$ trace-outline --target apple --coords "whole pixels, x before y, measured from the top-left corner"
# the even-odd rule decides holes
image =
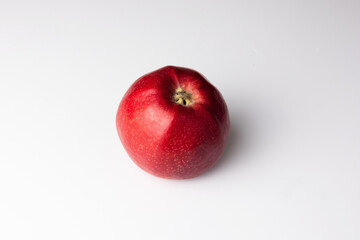
[[[116,118],[116,125],[121,142],[131,159],[143,170],[158,177],[170,179],[185,179],[197,177],[213,166],[220,158],[224,150],[229,131],[230,124],[227,106],[220,92],[198,72],[187,68],[171,66],[166,66],[141,77],[133,83],[124,96],[119,106]]]

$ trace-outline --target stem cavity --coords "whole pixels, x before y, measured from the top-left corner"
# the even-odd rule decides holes
[[[192,98],[191,94],[185,91],[181,88],[178,88],[175,93],[174,96],[174,102],[183,106],[188,106],[192,104]]]

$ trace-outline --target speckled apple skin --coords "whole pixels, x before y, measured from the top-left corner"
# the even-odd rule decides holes
[[[193,178],[200,175],[213,166],[220,158],[224,150],[230,126],[228,110],[225,102],[220,92],[199,73],[190,69],[172,66],[167,66],[143,76],[134,82],[121,101],[116,118],[116,125],[121,142],[132,160],[145,171],[158,177],[170,179],[184,179]],[[193,104],[188,107],[174,102],[173,97],[175,92],[179,87],[192,94]]]

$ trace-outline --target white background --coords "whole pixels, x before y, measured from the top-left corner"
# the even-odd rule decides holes
[[[244,239],[248,240],[273,239],[359,240],[360,233],[360,1],[355,1],[94,1],[26,1],[0,0],[0,240],[23,239],[50,240],[77,239],[171,239]],[[144,74],[169,64],[193,68],[204,74],[222,93],[229,107],[232,126],[228,147],[221,161],[209,172],[193,180],[175,181],[156,178],[142,171],[129,159],[118,138],[115,126],[115,117],[118,105],[124,93],[137,78]]]

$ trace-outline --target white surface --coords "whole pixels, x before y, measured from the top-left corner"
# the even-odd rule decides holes
[[[13,1],[1,0],[0,8],[0,239],[8,240],[15,239],[88,239],[247,239],[252,240],[274,239],[360,240],[360,1],[220,1],[108,1]],[[230,141],[226,154],[215,168],[199,178],[183,181],[162,180],[146,174],[133,164],[123,149],[115,130],[115,114],[121,98],[132,82],[142,75],[168,64],[194,68],[204,74],[223,94],[230,110],[232,124]]]

